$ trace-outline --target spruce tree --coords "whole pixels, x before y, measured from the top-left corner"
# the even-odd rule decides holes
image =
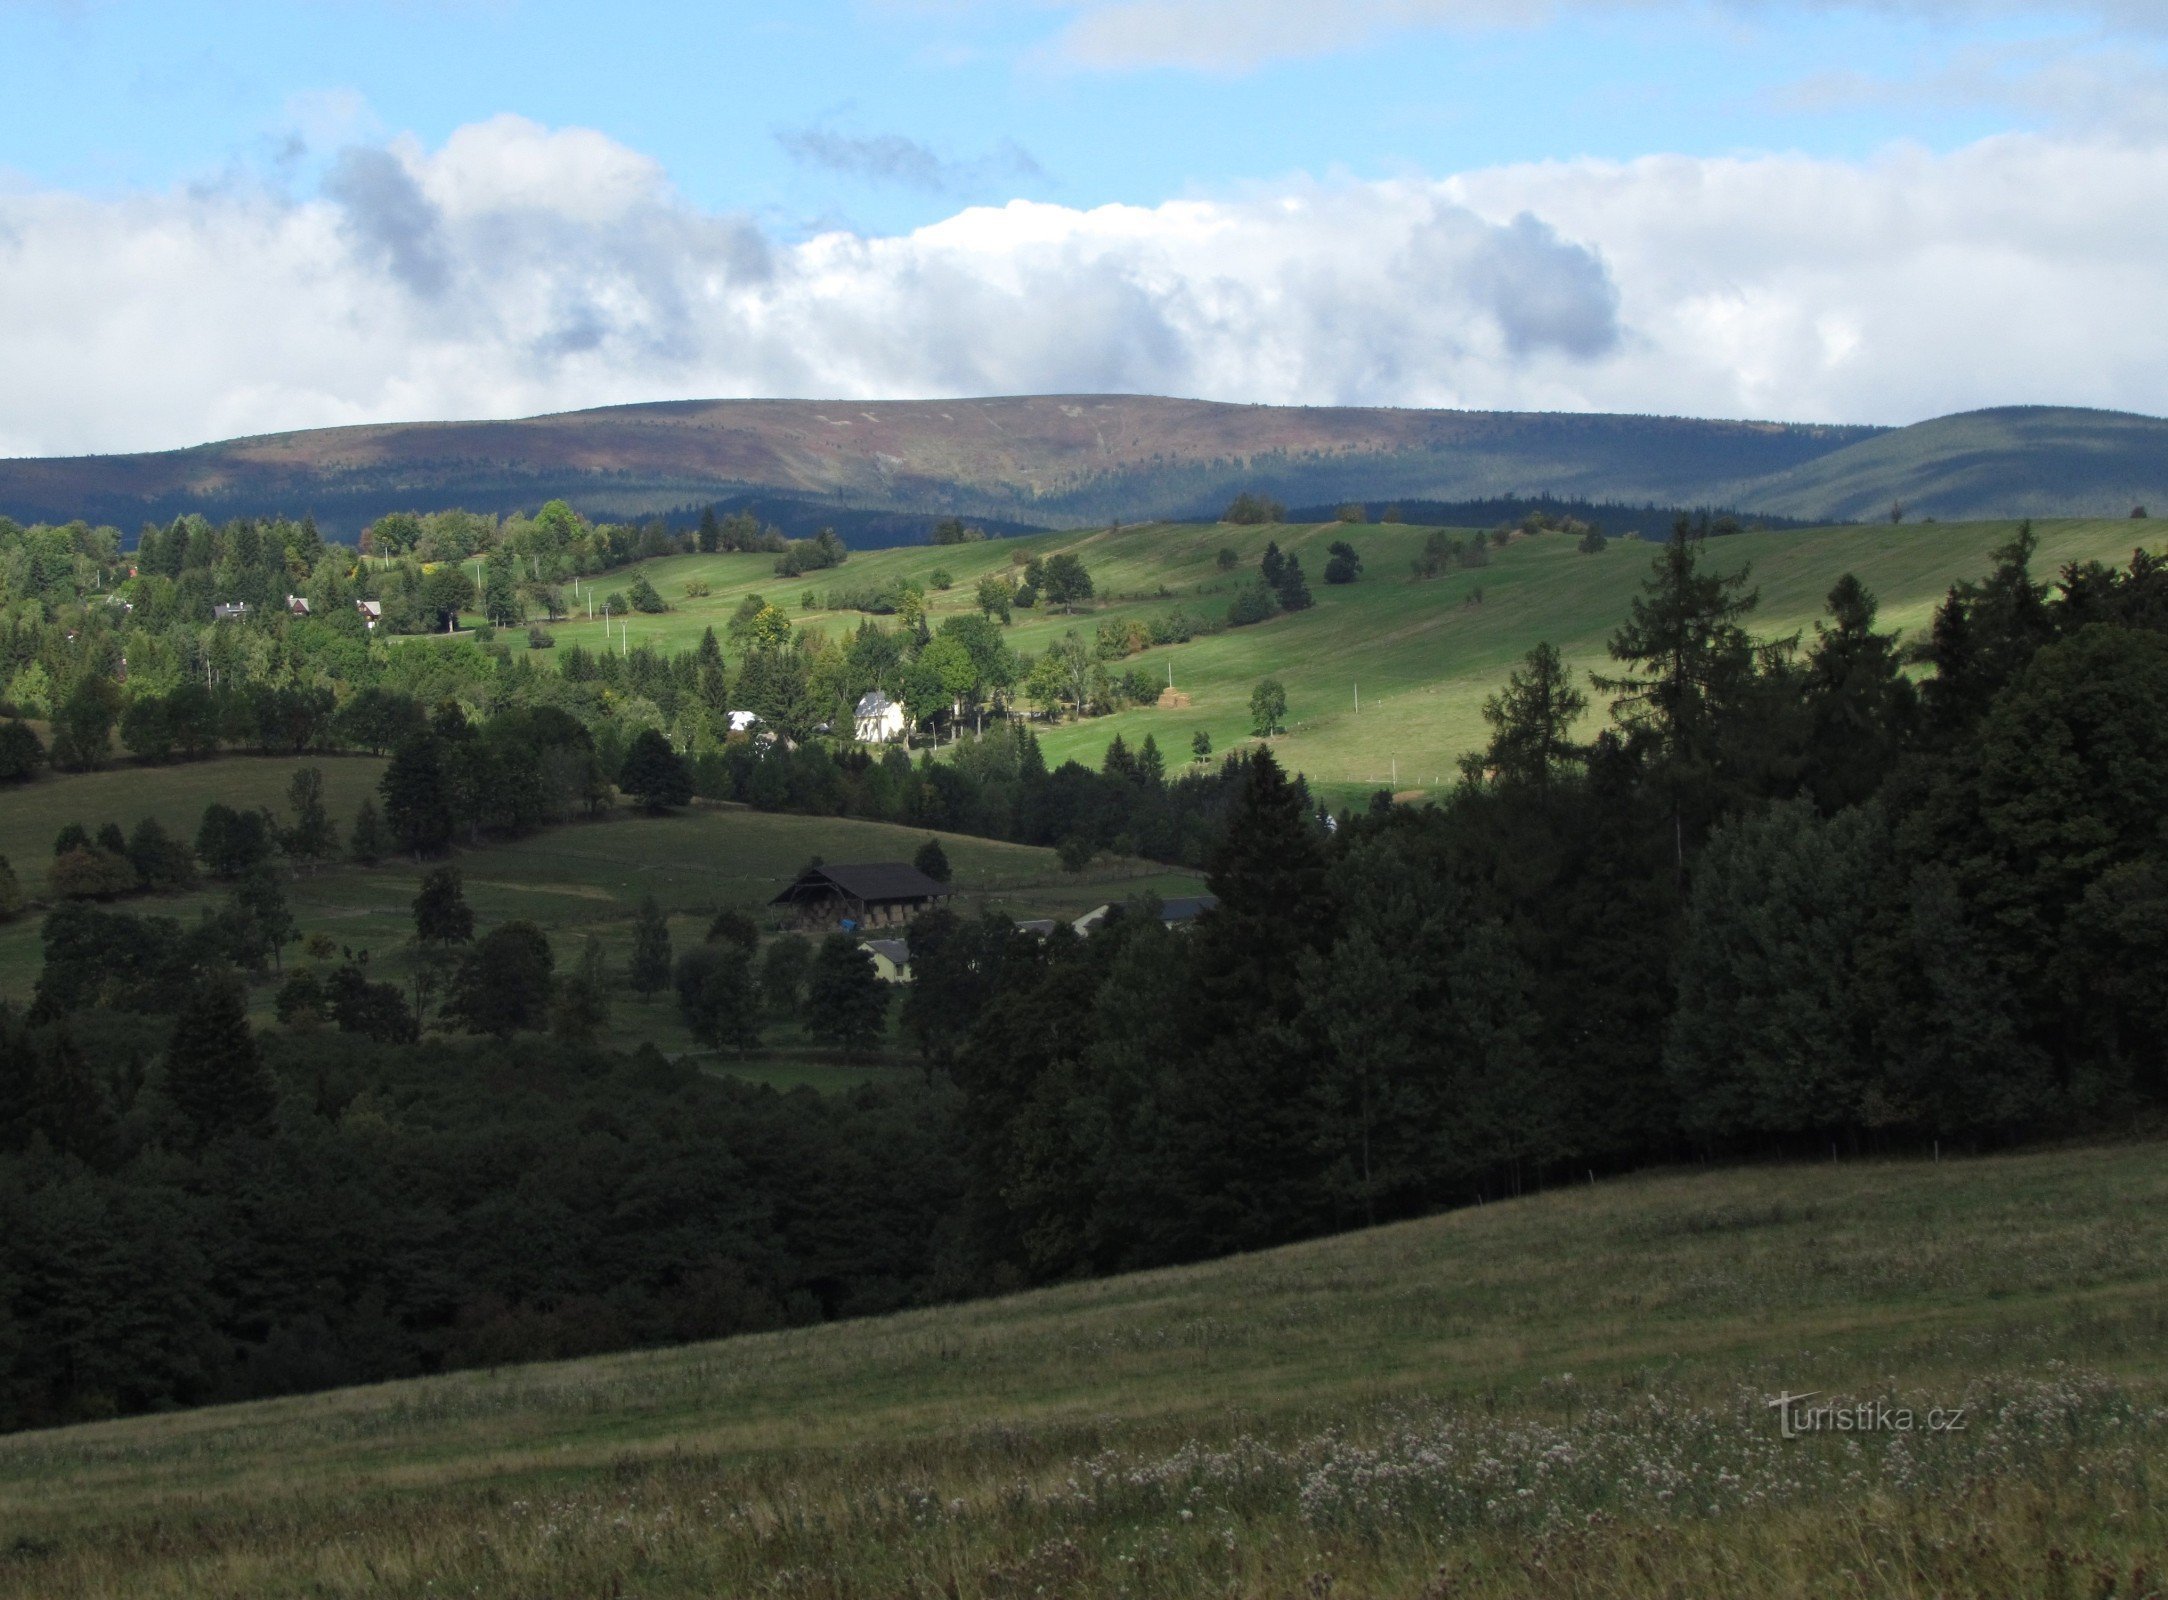
[[[671,977],[671,940],[666,916],[652,895],[641,902],[633,927],[633,947],[628,973],[628,985],[645,1000],[670,985]]]
[[[349,837],[349,857],[358,864],[372,867],[381,860],[386,847],[385,835],[375,803],[365,797],[359,807]]]
[[[1311,607],[1314,602],[1298,557],[1290,552],[1285,558],[1279,580],[1275,587],[1282,608],[1289,612],[1298,612]]]
[[[1683,894],[1688,835],[1698,836],[1716,810],[1721,740],[1754,687],[1755,649],[1742,624],[1758,603],[1758,594],[1747,588],[1748,570],[1724,576],[1702,570],[1703,537],[1683,515],[1630,608],[1629,619],[1610,639],[1610,655],[1630,669],[1625,677],[1594,677],[1596,688],[1615,697],[1611,713],[1631,737],[1648,741],[1656,758],[1657,780],[1670,805],[1676,884]]]
[[[1493,732],[1484,752],[1462,757],[1462,773],[1473,782],[1489,775],[1502,785],[1545,790],[1556,776],[1585,760],[1585,752],[1570,739],[1573,727],[1588,705],[1586,697],[1574,687],[1571,675],[1555,647],[1546,641],[1536,645],[1510,674],[1506,688],[1486,700],[1481,713]]]
[[[929,837],[919,848],[915,854],[913,864],[920,871],[937,882],[945,884],[951,881],[952,870],[944,849],[937,838]]]
[[[268,1130],[278,1101],[276,1087],[258,1049],[238,986],[229,982],[208,982],[194,990],[176,1018],[166,1054],[165,1089],[190,1143],[196,1147],[230,1135],[258,1135]]]
[[[1904,672],[1896,635],[1874,631],[1877,602],[1854,575],[1847,573],[1828,595],[1829,624],[1816,623],[1816,643],[1807,665],[1805,688],[1809,719],[1806,771],[1816,799],[1825,815],[1865,801],[1877,790],[1918,723],[1918,695]]]
[[[386,824],[398,848],[417,858],[441,853],[450,843],[455,825],[451,786],[445,773],[440,740],[427,732],[402,743],[380,781]]]
[[[337,832],[323,801],[323,774],[320,768],[306,767],[295,770],[288,788],[289,804],[294,814],[293,825],[283,834],[282,845],[287,855],[298,864],[312,866],[335,857],[338,852]]]
[[[90,1058],[64,1025],[36,1056],[31,1121],[56,1149],[101,1169],[114,1158],[118,1125],[105,1090],[95,1075]]]
[[[15,1151],[24,1148],[35,1129],[36,1092],[39,1062],[27,1032],[10,1011],[0,1007],[0,1151]]]

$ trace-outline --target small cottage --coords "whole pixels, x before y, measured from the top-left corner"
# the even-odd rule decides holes
[[[808,867],[770,903],[785,910],[797,927],[808,929],[837,928],[847,932],[868,928],[902,926],[923,911],[947,902],[951,888],[906,863],[875,863]]]
[[[355,602],[357,611],[370,631],[374,629],[382,619],[383,611],[381,601],[362,599]]]
[[[212,609],[212,619],[216,622],[238,621],[245,619],[249,609],[246,602],[215,604]]]
[[[861,697],[854,711],[854,736],[861,743],[893,742],[903,737],[906,729],[904,708],[877,689]]]
[[[289,594],[286,598],[286,606],[291,615],[298,618],[305,618],[311,616],[311,604],[305,597]]]
[[[861,947],[872,956],[878,978],[887,983],[906,983],[911,981],[909,944],[903,939],[873,939],[861,942]]]

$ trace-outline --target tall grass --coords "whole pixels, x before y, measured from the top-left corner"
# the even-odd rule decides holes
[[[1645,1176],[1205,1265],[869,1321],[605,1359],[476,1374],[0,1439],[0,1595],[929,1595],[2133,1596],[2160,1590],[2168,1545],[2168,1165],[2158,1144],[1954,1161],[1889,1161]],[[1782,1437],[1770,1397],[1804,1392],[1914,1411],[1913,1430]],[[1928,1429],[1936,1407],[1963,1425]]]

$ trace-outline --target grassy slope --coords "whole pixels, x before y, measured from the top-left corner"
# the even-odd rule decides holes
[[[0,1440],[0,1523],[17,1542],[0,1594],[280,1595],[795,1594],[1584,1594],[2071,1593],[2061,1561],[2124,1565],[2168,1540],[2168,1506],[2143,1486],[2167,1468],[2168,1161],[2144,1144],[1967,1161],[1855,1163],[1641,1176],[1227,1261],[895,1317],[647,1354],[447,1378]],[[1973,1430],[1906,1440],[1905,1457],[1778,1441],[1760,1398],[1781,1389],[1972,1403]],[[1502,1459],[1530,1492],[1483,1509],[1455,1498]]]
[[[1736,503],[1769,513],[1817,518],[1877,517],[1895,501],[1944,515],[2078,513],[2123,516],[2135,505],[2159,500],[2168,423],[2152,417],[2071,408],[2019,407],[1964,413],[1875,436],[1736,488]]]
[[[515,917],[536,921],[552,935],[561,963],[573,959],[586,934],[599,935],[614,965],[629,957],[632,913],[649,893],[670,913],[676,946],[699,941],[716,910],[729,905],[757,912],[815,854],[831,862],[909,859],[927,834],[876,822],[764,814],[733,807],[703,807],[655,819],[626,812],[459,855],[467,896],[484,928]],[[284,788],[295,762],[237,757],[179,767],[54,777],[0,793],[0,845],[33,889],[53,835],[64,820],[133,822],[147,811],[191,839],[203,806],[212,799],[285,810]],[[1194,892],[1195,877],[1132,861],[1102,860],[1078,876],[1064,872],[1048,850],[943,834],[962,911],[990,907],[1019,915],[1078,915],[1094,905],[1149,890],[1163,895]],[[370,870],[341,866],[293,881],[289,891],[303,935],[325,932],[342,944],[369,950],[395,974],[422,868],[394,859]],[[0,928],[0,995],[26,1000],[41,962],[34,916]],[[616,1007],[619,1039],[654,1038],[675,1049],[686,1043],[671,1006],[627,1001]],[[382,765],[372,759],[324,759],[333,813],[343,826]],[[189,919],[224,892],[215,887],[194,894],[129,901],[128,908]]]
[[[1096,765],[1111,737],[1155,735],[1171,763],[1186,759],[1193,733],[1203,728],[1221,751],[1249,735],[1248,698],[1259,678],[1276,674],[1288,688],[1292,731],[1276,747],[1325,794],[1348,800],[1397,778],[1402,790],[1450,785],[1457,756],[1483,739],[1480,705],[1532,644],[1548,638],[1580,668],[1606,667],[1605,645],[1646,575],[1651,548],[1625,540],[1589,557],[1558,536],[1521,540],[1494,554],[1490,566],[1417,583],[1406,575],[1427,530],[1399,526],[1267,528],[1159,524],[964,546],[857,553],[843,569],[787,581],[773,575],[771,558],[750,555],[673,557],[644,566],[674,612],[628,620],[630,642],[689,649],[706,625],[721,626],[746,593],[759,592],[803,622],[841,636],[862,618],[799,609],[803,592],[879,586],[894,576],[949,571],[956,586],[933,596],[933,620],[972,607],[971,587],[984,572],[1010,572],[1013,553],[1073,549],[1086,560],[1102,598],[1079,616],[1020,611],[1010,639],[1018,651],[1038,651],[1070,626],[1090,638],[1099,620],[1183,609],[1218,618],[1270,539],[1299,553],[1318,605],[1309,612],[1145,653],[1126,664],[1172,681],[1195,702],[1188,710],[1147,708],[1043,731],[1050,761],[1072,756]],[[1763,636],[1808,632],[1836,578],[1852,570],[1882,599],[1884,624],[1918,632],[1951,582],[1981,575],[2011,523],[1855,527],[1738,537],[1711,545],[1711,559],[1726,569],[1750,563],[1763,600],[1754,625]],[[2037,572],[2050,575],[2071,558],[2123,562],[2153,525],[2109,520],[2042,524]],[[1363,553],[1368,576],[1353,587],[1323,585],[1326,546],[1344,536]],[[559,640],[601,647],[603,624],[578,621],[556,628]],[[1213,558],[1223,545],[1237,549],[1244,564],[1235,574],[1219,573]],[[709,598],[685,599],[684,585],[696,577],[712,585]],[[630,573],[609,575],[603,592],[624,588]]]

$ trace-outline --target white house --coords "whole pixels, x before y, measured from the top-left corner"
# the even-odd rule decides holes
[[[749,734],[763,720],[758,714],[748,710],[735,710],[727,713],[729,732],[735,734]]]
[[[904,708],[877,689],[863,696],[857,703],[854,714],[854,737],[861,743],[891,742],[903,737],[906,726]]]

